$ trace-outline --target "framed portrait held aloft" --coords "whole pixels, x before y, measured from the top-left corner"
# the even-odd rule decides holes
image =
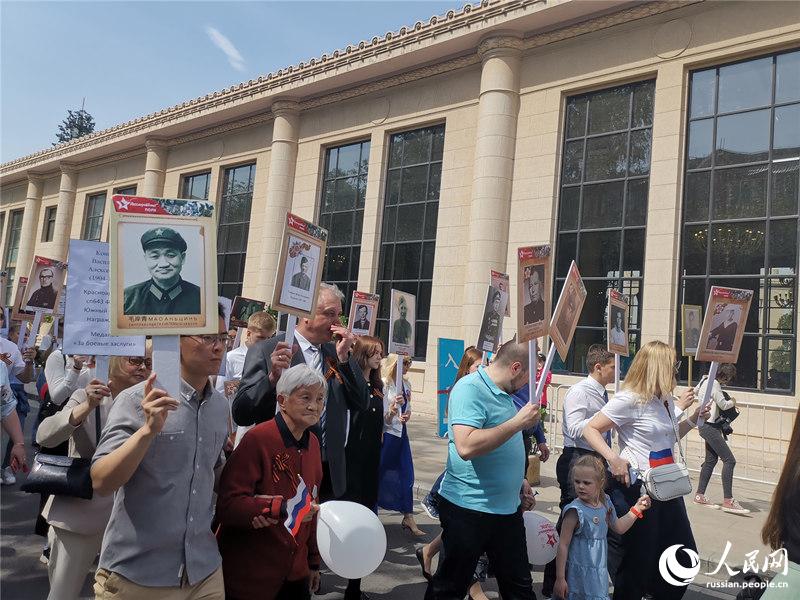
[[[707,304],[696,355],[696,360],[703,361],[716,361],[722,363],[737,363],[739,353],[754,291],[743,289],[712,286]]]
[[[23,302],[24,310],[52,314],[56,311],[66,275],[67,264],[56,260],[39,256],[34,256]]]
[[[33,321],[34,317],[34,313],[23,309],[23,300],[25,296],[28,281],[28,277],[19,277],[14,301],[11,313],[11,321]]]
[[[519,342],[523,342],[547,335],[551,311],[550,283],[551,273],[551,245],[521,247],[517,249],[518,267],[517,279],[518,283],[517,322],[517,338]]]
[[[213,204],[206,201],[138,197],[117,195],[112,198],[110,221],[110,334],[115,335],[180,335],[218,333],[216,230]]]
[[[510,275],[494,270],[490,270],[490,284],[491,286],[500,290],[508,296],[508,300],[506,304],[505,312],[503,316],[507,317],[511,317],[510,307],[511,309],[510,296]]]
[[[416,297],[409,293],[398,290],[391,289],[391,304],[390,308],[388,353],[393,353],[410,356],[414,356],[415,350],[415,331]]]
[[[357,335],[366,335],[370,336],[374,334],[376,324],[375,319],[377,312],[380,296],[364,292],[354,291],[352,297],[350,312],[348,320],[348,326],[351,332]]]
[[[236,296],[233,301],[231,309],[230,322],[230,326],[241,327],[247,327],[248,318],[258,312],[264,311],[267,304],[263,301],[247,298],[240,296]]]
[[[316,305],[322,274],[328,234],[326,230],[291,213],[287,213],[281,245],[272,304],[272,309],[311,319],[316,309]]]
[[[558,301],[556,305],[550,325],[549,334],[562,360],[566,361],[567,354],[586,298],[587,292],[579,271],[574,260],[571,264]]]
[[[681,330],[682,340],[682,356],[694,356],[697,352],[700,336],[702,321],[702,306],[698,305],[689,305],[685,304],[681,306],[682,324]]]
[[[505,307],[508,302],[508,294],[492,285],[488,286],[486,301],[477,343],[476,348],[483,352],[496,352],[500,345],[500,340],[502,332],[502,325],[505,312]]]
[[[629,306],[627,297],[618,291],[613,289],[609,289],[607,320],[607,347],[608,351],[625,357],[629,356],[628,329]]]

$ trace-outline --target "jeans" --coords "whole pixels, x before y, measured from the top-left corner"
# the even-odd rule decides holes
[[[726,499],[733,498],[732,492],[733,472],[736,464],[736,460],[720,429],[714,427],[705,422],[699,429],[700,436],[705,440],[705,459],[700,472],[697,493],[704,494],[714,469],[719,459],[723,461],[722,474],[723,495]]]
[[[521,510],[509,515],[490,514],[463,508],[452,503],[442,497],[439,502],[443,546],[438,567],[426,589],[425,600],[463,600],[473,580],[474,571],[480,557],[485,552],[493,568],[503,600],[535,600],[530,569],[528,564],[524,525]]]

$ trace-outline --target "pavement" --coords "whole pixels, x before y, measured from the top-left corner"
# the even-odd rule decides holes
[[[701,573],[689,587],[684,599],[695,600],[718,598],[732,599],[737,590],[707,588],[707,583],[718,585],[729,576],[724,566],[714,576],[703,575],[717,568],[728,540],[732,545],[725,561],[733,570],[741,571],[745,555],[755,550],[762,561],[768,551],[760,542],[760,531],[766,518],[773,486],[734,481],[735,493],[742,505],[753,510],[748,516],[734,515],[695,505],[687,500],[687,508],[701,559]],[[5,600],[34,600],[47,598],[48,589],[47,568],[38,561],[44,540],[33,534],[33,525],[38,507],[38,497],[21,493],[18,484],[0,488],[0,596]],[[361,589],[377,600],[401,600],[423,598],[426,586],[414,554],[417,545],[432,540],[439,532],[439,525],[418,509],[416,517],[419,526],[427,535],[423,538],[414,538],[402,530],[400,525],[401,515],[382,511],[379,515],[386,529],[388,542],[386,557],[376,572],[364,579]],[[416,412],[408,424],[416,475],[415,496],[421,499],[444,468],[448,441],[436,437],[434,417]],[[548,462],[541,465],[541,482],[533,488],[539,491],[536,510],[554,521],[557,517],[559,492],[554,471],[558,453],[554,452]],[[321,594],[314,597],[326,600],[337,600],[342,597],[347,582],[323,569]],[[721,497],[721,483],[716,475],[712,480],[707,495],[718,501]],[[536,592],[539,599],[542,576],[541,567],[535,567],[533,574]],[[484,588],[490,598],[499,598],[494,580],[489,580]],[[88,577],[80,600],[93,598]],[[34,401],[31,414],[37,414]]]

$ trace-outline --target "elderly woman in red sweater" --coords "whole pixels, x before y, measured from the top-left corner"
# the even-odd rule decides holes
[[[216,515],[221,527],[218,534],[227,600],[290,600],[307,600],[318,587],[320,559],[316,542],[316,502],[322,477],[322,468],[319,440],[309,429],[318,423],[323,407],[327,386],[322,376],[304,363],[284,370],[276,386],[277,398],[280,410],[272,420],[260,424],[249,430],[229,459],[221,477]]]

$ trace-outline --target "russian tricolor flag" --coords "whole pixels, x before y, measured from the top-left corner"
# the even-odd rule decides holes
[[[311,510],[312,498],[301,476],[300,478],[296,493],[287,503],[287,510],[288,516],[284,524],[287,530],[295,537],[299,531],[304,518]]]
[[[672,451],[670,448],[657,451],[651,451],[649,454],[649,464],[651,468],[659,466],[666,464],[670,464],[674,463]]]

